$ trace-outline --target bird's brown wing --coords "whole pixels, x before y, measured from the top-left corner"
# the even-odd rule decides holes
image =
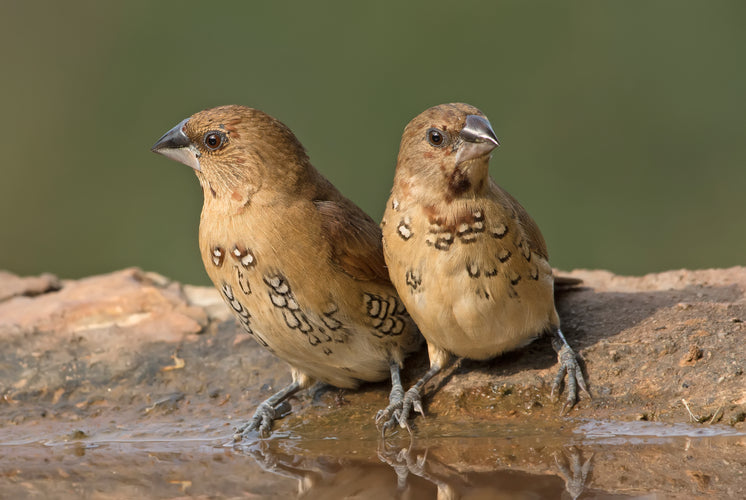
[[[357,206],[347,200],[335,201],[314,201],[321,218],[321,227],[323,236],[330,245],[332,261],[344,272],[355,279],[365,281],[373,281],[390,284],[390,280],[383,256],[381,232],[377,224]]]

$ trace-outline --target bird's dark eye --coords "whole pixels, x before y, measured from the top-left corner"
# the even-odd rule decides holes
[[[208,149],[213,150],[217,150],[223,145],[225,136],[222,133],[214,131],[212,131],[205,134],[203,142]]]
[[[437,147],[441,147],[446,144],[447,140],[447,134],[439,129],[431,128],[427,132],[427,136],[429,143],[433,146]]]

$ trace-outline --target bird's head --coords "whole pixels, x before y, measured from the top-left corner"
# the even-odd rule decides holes
[[[239,105],[228,105],[201,111],[182,121],[160,138],[151,150],[180,162],[194,169],[205,191],[209,190],[213,197],[227,195],[238,201],[244,198],[249,199],[264,186],[279,190],[289,189],[302,178],[309,166],[307,154],[301,144],[290,130],[281,122],[259,110]]]
[[[488,165],[492,150],[500,144],[489,122],[479,109],[467,104],[458,103],[440,105],[430,108],[413,119],[405,128],[401,142],[396,171],[397,182],[408,184],[409,190],[437,194],[444,190],[446,201],[473,195],[487,186],[489,176]]]

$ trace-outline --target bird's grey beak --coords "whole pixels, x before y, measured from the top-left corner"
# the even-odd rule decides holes
[[[480,116],[474,115],[468,115],[466,119],[465,124],[459,135],[463,141],[458,151],[456,159],[457,164],[486,155],[500,144],[488,120]]]
[[[159,139],[151,149],[151,151],[160,154],[184,164],[192,168],[197,171],[201,171],[199,159],[201,154],[185,133],[184,129],[189,119],[187,118],[171,129]]]

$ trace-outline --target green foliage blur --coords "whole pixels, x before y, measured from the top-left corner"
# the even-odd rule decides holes
[[[136,265],[187,282],[207,284],[196,241],[202,194],[190,169],[148,151],[166,130],[198,110],[232,102],[259,108],[287,123],[307,148],[315,165],[347,195],[379,220],[391,185],[401,131],[409,120],[429,106],[452,101],[470,102],[487,114],[502,143],[490,165],[493,177],[522,202],[543,230],[555,268],[604,268],[619,273],[636,274],[683,267],[698,268],[744,265],[746,195],[746,1],[541,1],[215,2],[5,1],[0,18],[2,54],[0,142],[0,267],[23,275],[48,271],[70,279]]]

